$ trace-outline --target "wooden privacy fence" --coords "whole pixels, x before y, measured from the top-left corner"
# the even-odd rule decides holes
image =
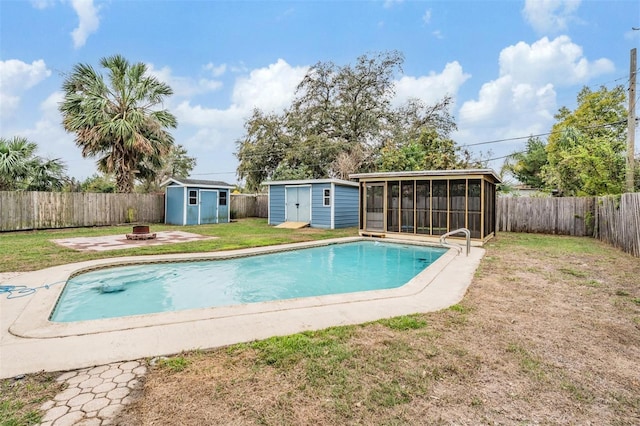
[[[543,198],[537,197],[498,198],[496,202],[496,227],[497,231],[559,234],[595,237],[640,258],[640,193],[630,193],[619,196],[592,197]],[[164,194],[118,194],[0,191],[0,231],[112,225],[137,222],[160,223],[164,221]],[[268,199],[266,194],[232,194],[230,200],[232,218],[258,217],[265,219],[268,215]]]
[[[164,194],[135,194],[79,193],[45,192],[32,192],[0,191],[0,231],[40,229],[74,227],[113,225],[133,222],[160,223],[164,221]]]
[[[637,257],[640,257],[640,193],[629,193],[618,196],[598,197],[596,205],[596,230],[595,237],[623,250]]]
[[[538,197],[499,197],[496,202],[496,227],[498,231],[558,234],[580,236],[592,236],[594,229],[594,207],[595,201],[593,197],[542,198]]]
[[[522,197],[513,198],[509,197],[498,198],[496,206],[496,223],[498,231],[509,232],[522,232],[586,236],[595,237],[640,258],[640,193],[629,193],[624,195],[601,197],[576,197],[556,198]]]
[[[268,194],[231,194],[230,205],[232,219],[252,217],[264,218],[268,217]]]
[[[164,222],[165,207],[163,194],[138,194],[86,193],[38,192],[0,191],[0,231],[7,231],[113,225],[133,222],[156,223]],[[231,213],[234,218],[258,217],[266,218],[268,214],[268,200],[266,194],[232,194],[230,200]]]

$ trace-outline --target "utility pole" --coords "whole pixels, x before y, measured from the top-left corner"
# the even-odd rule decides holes
[[[636,85],[637,61],[636,48],[632,48],[630,54],[630,68],[628,113],[628,135],[626,181],[626,192],[634,192],[635,138],[635,133]]]

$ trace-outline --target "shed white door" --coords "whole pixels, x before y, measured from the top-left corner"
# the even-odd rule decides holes
[[[309,223],[311,215],[311,190],[310,186],[291,186],[286,188],[285,194],[286,210],[286,216],[285,220],[291,222],[302,222]]]

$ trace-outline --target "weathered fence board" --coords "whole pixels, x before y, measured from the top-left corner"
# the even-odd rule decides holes
[[[504,232],[525,232],[595,237],[640,258],[640,193],[630,193],[619,196],[599,197],[571,197],[561,198],[519,197],[515,198],[505,197],[497,199],[496,211],[497,229]]]
[[[240,218],[253,217],[266,218],[268,214],[268,200],[266,194],[231,194],[231,213],[232,219]]]
[[[132,222],[160,223],[164,221],[164,196],[160,194],[119,194],[85,193],[33,192],[0,191],[0,231],[112,225]],[[266,218],[268,214],[268,200],[266,194],[232,194],[231,199],[232,215],[237,218],[254,217]]]
[[[500,231],[513,232],[543,233],[582,236],[593,235],[594,217],[594,199],[590,197],[545,198],[537,197],[503,197],[497,199],[496,212],[497,229]]]
[[[535,197],[497,198],[496,223],[498,231],[558,234],[595,237],[640,258],[640,193],[631,193],[620,196],[603,197],[547,198]],[[160,194],[119,194],[26,192],[0,191],[0,231],[111,225],[134,222],[159,223],[164,222],[164,196]],[[257,217],[264,218],[268,217],[268,196],[264,194],[231,194],[230,205],[233,218]]]
[[[161,223],[164,219],[164,196],[156,194],[113,194],[91,193],[29,192],[0,191],[0,231],[111,225],[134,222]]]
[[[595,237],[605,242],[621,249],[637,257],[640,257],[640,193],[629,193],[619,196],[599,197],[596,204],[596,211],[597,225]]]
[[[256,209],[256,217],[263,218],[267,218],[268,216],[268,195],[266,194],[260,194],[257,196]]]

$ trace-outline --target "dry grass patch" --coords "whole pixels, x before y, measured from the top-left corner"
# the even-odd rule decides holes
[[[591,239],[517,234],[502,234],[487,247],[487,253],[463,302],[444,311],[383,320],[374,323],[309,332],[204,352],[181,354],[176,361],[162,363],[150,369],[137,400],[117,422],[124,425],[199,425],[203,424],[264,425],[360,424],[373,425],[426,424],[597,424],[640,425],[640,375],[637,365],[640,354],[639,260]]]
[[[42,417],[40,408],[43,403],[53,398],[63,388],[63,384],[55,381],[55,375],[51,373],[39,373],[12,379],[4,379],[0,381],[0,425],[5,426],[14,426],[35,425],[39,424]]]

